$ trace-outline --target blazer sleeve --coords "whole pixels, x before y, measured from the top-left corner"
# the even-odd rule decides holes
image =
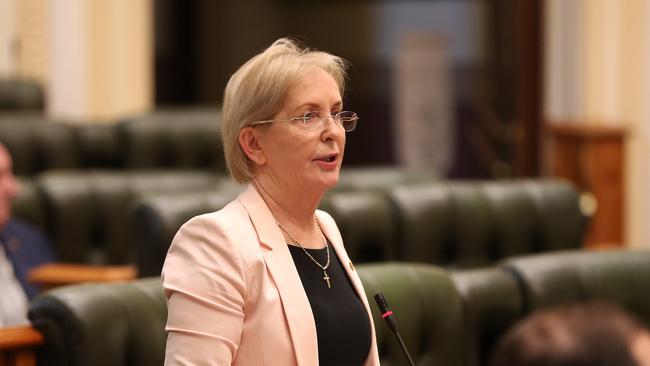
[[[168,316],[166,328],[168,335],[166,348],[165,365],[231,365],[237,351],[242,331],[246,298],[246,284],[245,267],[235,244],[225,228],[213,215],[198,216],[186,223],[175,236],[165,261],[162,274],[162,280],[168,307]]]

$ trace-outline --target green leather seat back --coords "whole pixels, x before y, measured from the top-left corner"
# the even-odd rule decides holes
[[[29,318],[33,326],[43,334],[46,343],[37,350],[38,364],[52,366],[133,366],[162,365],[164,360],[164,351],[166,336],[164,329],[167,313],[165,300],[159,278],[151,278],[128,283],[112,284],[87,284],[60,288],[44,293],[33,300],[30,307]]]
[[[121,264],[134,262],[135,247],[129,215],[134,200],[143,195],[159,193],[188,192],[207,189],[218,185],[218,177],[210,173],[194,172],[136,172],[90,171],[88,172],[57,172],[45,173],[39,177],[38,184],[41,190],[47,217],[46,230],[56,249],[58,258],[62,261],[83,263],[106,264]]]
[[[44,106],[44,99],[42,87],[37,81],[23,78],[2,78],[0,81],[0,110],[42,110]]]
[[[538,241],[537,246],[540,251],[559,250],[577,248],[577,243],[582,243],[588,222],[579,206],[579,194],[569,182],[560,180],[524,180],[524,186],[536,208],[537,234]]]
[[[567,251],[509,259],[503,263],[503,267],[512,273],[519,282],[522,290],[525,311],[529,312],[539,308],[558,304],[596,299],[609,301],[617,303],[634,313],[650,325],[650,292],[648,288],[650,281],[650,251],[602,251],[597,252]]]
[[[12,204],[12,212],[14,216],[26,221],[31,224],[45,230],[45,215],[42,198],[34,181],[30,179],[18,178],[18,193]]]
[[[464,182],[453,183],[449,182],[452,205],[452,210],[450,214],[453,220],[450,227],[452,240],[448,245],[447,253],[452,253],[450,264],[456,267],[470,267],[484,265],[491,263],[494,250],[492,239],[492,234],[494,229],[493,220],[490,209],[490,204],[482,193],[479,184]]]
[[[510,181],[502,181],[498,182],[487,182],[481,185],[481,194],[485,197],[490,209],[491,224],[493,228],[491,240],[491,258],[503,258],[511,256],[530,253],[542,250],[538,245],[542,243],[538,240],[539,233],[538,216],[537,208],[527,191],[525,185],[520,182]],[[581,241],[575,241],[573,245],[578,246]]]
[[[319,208],[329,213],[334,218],[340,231],[347,251],[351,259],[356,262],[371,262],[391,260],[396,259],[396,238],[394,214],[389,202],[383,193],[373,191],[358,190],[360,191],[333,191],[327,194],[321,202]]]
[[[122,135],[121,137],[116,128],[113,124],[88,124],[76,126],[75,131],[79,153],[83,166],[89,168],[121,168],[124,164]]]
[[[219,190],[188,192],[171,195],[166,194],[158,195],[151,195],[137,200],[131,213],[132,228],[134,229],[137,249],[136,262],[139,276],[153,276],[160,275],[166,255],[173,238],[182,225],[194,216],[219,210],[235,198],[246,187],[228,183],[222,182]]]
[[[577,192],[567,183],[559,181],[543,181],[522,180],[518,181],[463,182],[451,181],[395,187],[387,193],[396,213],[398,242],[402,245],[403,260],[442,264],[459,268],[474,267],[491,263],[508,256],[527,253],[580,247],[586,226],[586,218],[579,209]]]
[[[497,267],[485,267],[487,268],[454,271],[450,272],[452,280],[462,299],[464,314],[464,332],[465,336],[464,345],[466,359],[463,365],[474,366],[486,364],[493,347],[502,334],[523,315],[523,300],[516,280],[508,273]]]
[[[57,169],[78,168],[80,164],[80,157],[76,152],[76,143],[74,129],[71,125],[58,122],[47,122],[42,118],[31,118],[27,120],[6,120],[0,123],[0,141],[8,148],[13,160],[13,170],[15,175],[34,175],[44,170]]]
[[[404,260],[442,264],[447,262],[451,256],[450,249],[452,240],[450,227],[452,222],[452,201],[448,186],[442,183],[438,184],[432,184],[396,187],[388,194],[395,209],[396,213],[398,242],[401,243],[401,256]]]
[[[173,167],[183,169],[209,168],[218,173],[225,173],[225,162],[219,133],[220,113],[216,110],[178,110],[160,111],[123,122],[119,127],[124,144],[124,163],[127,168]]]
[[[376,293],[383,292],[397,319],[402,337],[416,364],[420,366],[433,365],[445,365],[450,366],[463,365],[464,353],[462,318],[462,305],[460,297],[446,271],[432,266],[401,263],[389,263],[385,264],[358,264],[357,269],[370,303],[377,334],[377,339],[382,366],[409,365],[395,337],[381,317],[373,298]]]
[[[401,168],[390,166],[380,166],[376,167],[346,167],[342,168],[336,190],[385,190],[393,187],[397,185],[415,184],[435,181],[436,179],[433,173],[418,169]]]

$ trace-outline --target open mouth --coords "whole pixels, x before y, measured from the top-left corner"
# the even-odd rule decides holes
[[[336,161],[338,154],[330,154],[332,155],[328,155],[320,157],[314,160],[318,160],[330,163]]]

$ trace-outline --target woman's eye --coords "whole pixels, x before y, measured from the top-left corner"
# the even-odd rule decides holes
[[[317,112],[308,112],[304,114],[305,119],[305,123],[313,122],[318,120],[320,116],[319,115]]]

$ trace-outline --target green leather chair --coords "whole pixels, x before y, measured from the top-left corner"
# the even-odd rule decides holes
[[[166,335],[164,329],[167,313],[165,301],[159,277],[126,283],[112,284],[88,284],[65,287],[47,292],[34,299],[30,307],[29,318],[33,326],[43,335],[45,342],[37,351],[37,364],[45,366],[120,366],[135,365],[142,366],[163,364]]]
[[[29,316],[33,326],[44,335],[45,342],[37,353],[39,366],[92,366],[162,365],[164,359],[166,310],[164,298],[159,278],[150,278],[128,283],[114,284],[89,284],[65,287],[50,291],[36,298],[31,304]],[[463,364],[462,326],[462,306],[461,301],[447,272],[438,268],[422,265],[394,264],[356,266],[370,301],[376,327],[382,365],[397,366],[407,364],[399,345],[376,309],[373,298],[375,293],[382,291],[396,313],[402,335],[418,366],[437,365],[455,366]]]
[[[42,111],[44,106],[44,97],[42,87],[37,81],[23,78],[0,78],[0,111],[15,110],[35,110]]]
[[[466,359],[463,365],[472,366],[485,365],[499,337],[507,331],[524,313],[522,294],[515,278],[496,266],[477,269],[450,271],[450,275],[453,282],[462,299],[463,309],[464,347]]]
[[[48,122],[42,117],[23,120],[7,120],[0,123],[0,140],[9,151],[12,157],[14,174],[21,176],[33,176],[44,170],[57,169],[66,169],[79,168],[82,160],[76,150],[76,141],[74,129],[71,125],[57,122]]]
[[[380,191],[384,191],[398,185],[409,185],[436,181],[437,177],[431,172],[420,169],[413,169],[390,166],[374,166],[370,167],[365,167],[343,168],[340,175],[339,181],[334,190],[352,191],[361,190],[367,191],[370,190]]]
[[[176,169],[208,169],[216,173],[225,174],[226,172],[219,130],[220,118],[220,111],[216,109],[181,109],[177,110],[163,110],[130,119],[121,123],[117,127],[124,145],[124,166],[130,169],[172,167]]]
[[[82,166],[88,169],[96,169],[100,168],[105,169],[123,169],[125,164],[123,136],[118,133],[116,125],[108,124],[93,123],[75,126],[76,145],[77,153],[80,157]]]
[[[44,203],[34,180],[18,177],[18,194],[12,203],[12,211],[13,215],[39,228],[44,228],[46,219],[44,209]]]
[[[388,261],[397,259],[398,246],[396,242],[396,221],[393,210],[384,194],[371,190],[358,190],[356,191],[334,191],[327,194],[322,200],[319,208],[327,212],[333,217],[337,224],[345,243],[346,249],[351,259],[357,262],[371,262]]]
[[[650,257],[650,251],[618,251],[563,251],[539,255],[508,259],[500,265],[513,275],[521,287],[523,304],[525,313],[544,307],[566,303],[594,300],[603,300],[617,303],[641,318],[646,325],[650,325]]]
[[[508,181],[465,182],[448,181],[406,186],[397,186],[387,194],[396,211],[398,241],[403,247],[403,260],[440,264],[456,268],[476,267],[493,263],[504,257],[553,250],[581,247],[587,219],[578,206],[579,195],[568,182],[548,180],[516,180]]]
[[[407,170],[391,168],[348,168],[341,171],[341,182],[348,182],[325,196],[319,208],[331,213],[339,225],[351,258],[357,262],[385,260],[395,258],[398,249],[393,241],[395,233],[393,210],[382,192],[392,186],[392,182],[410,183],[414,184],[431,179],[430,175]],[[211,191],[188,192],[181,194],[150,196],[140,199],[132,213],[131,222],[136,234],[139,255],[137,260],[139,273],[146,276],[159,274],[166,254],[173,237],[183,223],[193,216],[221,209],[230,200],[234,199],[243,187],[224,184]],[[371,189],[353,189],[365,183],[371,184]],[[382,182],[385,177],[387,181]]]
[[[452,366],[464,365],[465,349],[462,323],[463,311],[461,299],[447,271],[433,266],[398,263],[386,264],[358,264],[357,269],[369,300],[376,328],[381,364],[391,366],[408,365],[397,340],[381,316],[373,298],[376,293],[382,292],[394,312],[397,319],[402,337],[417,366],[438,365]]]
[[[59,260],[65,262],[92,264],[125,264],[134,262],[136,250],[129,213],[136,198],[151,194],[190,192],[218,186],[224,178],[207,172],[187,171],[125,171],[89,171],[85,172],[50,172],[42,174],[36,182],[44,205],[45,231],[53,243]]]

